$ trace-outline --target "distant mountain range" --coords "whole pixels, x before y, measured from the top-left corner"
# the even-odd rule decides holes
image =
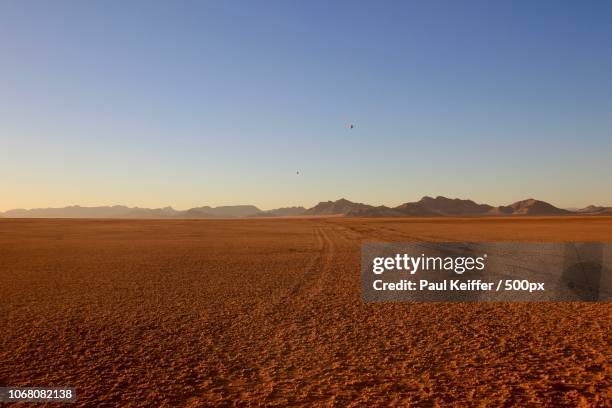
[[[534,199],[521,200],[509,205],[496,207],[486,204],[480,204],[468,199],[452,199],[440,196],[433,198],[427,196],[416,202],[408,202],[395,207],[377,206],[354,202],[344,199],[322,202],[311,208],[297,207],[289,207],[263,211],[252,205],[243,205],[214,207],[206,206],[193,208],[183,211],[176,210],[170,207],[152,209],[117,205],[113,206],[91,207],[72,206],[61,208],[17,209],[0,213],[0,218],[116,218],[139,219],[197,219],[298,216],[336,216],[359,217],[411,217],[468,216],[549,216],[572,215],[612,215],[612,207],[604,207],[591,205],[582,209],[567,210],[556,207],[546,202]]]
[[[0,214],[0,216],[7,218],[140,218],[147,219],[170,218],[233,218],[254,216],[263,212],[260,209],[251,205],[244,205],[212,207],[206,206],[193,208],[185,211],[180,211],[176,210],[171,207],[157,208],[156,209],[121,206],[83,207],[77,205],[61,208],[43,208],[27,210],[23,209],[10,210]]]
[[[374,206],[358,203],[353,203],[344,199],[333,202],[322,202],[305,212],[305,215],[338,215],[364,217],[411,216],[431,217],[436,216],[486,216],[527,215],[560,215],[583,214],[597,214],[604,213],[611,208],[590,206],[585,209],[573,212],[568,210],[558,208],[546,202],[533,199],[519,201],[509,205],[496,207],[485,204],[478,204],[471,200],[461,199],[451,199],[440,196],[433,198],[427,196],[416,202],[410,202],[402,204],[396,207]]]

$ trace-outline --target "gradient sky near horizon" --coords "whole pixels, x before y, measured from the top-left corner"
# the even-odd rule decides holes
[[[429,195],[469,198],[497,206],[533,196],[563,207],[580,207],[590,204],[612,205],[612,1],[259,1],[4,1],[0,2],[0,210],[53,206],[126,204],[131,206],[188,208],[203,205],[254,204],[264,209],[292,205],[312,206],[320,201],[341,198],[372,204],[395,205]]]

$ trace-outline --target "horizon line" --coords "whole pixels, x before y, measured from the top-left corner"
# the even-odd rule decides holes
[[[170,209],[178,212],[205,207],[215,208],[226,207],[252,206],[263,212],[286,208],[303,208],[307,209],[312,208],[319,204],[339,201],[344,200],[357,204],[363,204],[375,207],[383,207],[394,208],[403,204],[417,202],[425,198],[443,198],[451,200],[471,201],[480,205],[489,205],[493,207],[498,207],[511,205],[518,202],[529,200],[535,200],[545,202],[559,208],[569,210],[579,210],[590,206],[601,207],[611,207],[608,205],[592,203],[582,207],[558,207],[549,201],[539,199],[532,197],[516,200],[510,203],[494,205],[484,202],[479,202],[469,198],[449,197],[441,195],[432,196],[428,195],[423,195],[420,199],[413,201],[404,201],[396,205],[380,204],[370,204],[365,202],[355,201],[348,199],[344,196],[334,200],[325,200],[319,201],[311,207],[300,204],[296,205],[277,206],[272,208],[266,208],[251,203],[214,205],[208,204],[198,205],[182,209],[178,209],[171,205],[159,206],[145,206],[121,204],[92,205],[70,204],[62,206],[32,207],[15,207],[4,210],[0,210],[0,214],[12,211],[17,211],[22,210],[26,211],[73,208],[101,208],[124,207],[130,209],[144,209],[155,210]]]

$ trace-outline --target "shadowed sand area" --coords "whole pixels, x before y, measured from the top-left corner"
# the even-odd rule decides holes
[[[532,405],[567,406],[604,404],[611,399],[612,311],[611,303],[363,304],[360,299],[360,244],[364,241],[612,241],[612,217],[565,217],[555,218],[375,219],[318,218],[180,221],[122,220],[0,220],[0,386],[76,386],[78,406],[184,406],[265,404],[280,406],[302,404],[375,406],[385,404],[408,405]]]

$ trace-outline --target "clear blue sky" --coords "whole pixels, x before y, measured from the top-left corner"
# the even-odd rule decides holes
[[[447,195],[500,205],[533,196],[567,208],[594,203],[612,205],[612,1],[363,1],[179,1],[57,1],[7,0],[0,2],[0,208],[120,204],[154,207],[172,205],[180,209],[196,206],[251,203],[264,208],[310,204],[342,197],[367,203],[395,205],[427,195]]]

